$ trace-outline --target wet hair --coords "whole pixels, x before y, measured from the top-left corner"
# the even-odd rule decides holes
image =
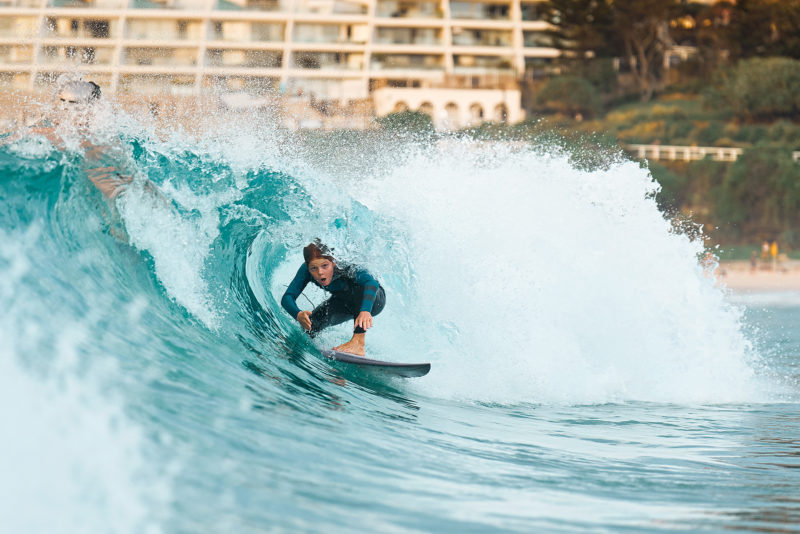
[[[333,262],[335,261],[332,255],[332,249],[330,249],[325,245],[321,243],[320,239],[315,239],[315,241],[304,247],[303,252],[305,263],[308,264],[313,260],[322,258]]]
[[[91,81],[71,81],[64,84],[60,89],[57,95],[60,100],[71,103],[92,103],[101,97],[101,90],[99,85]]]

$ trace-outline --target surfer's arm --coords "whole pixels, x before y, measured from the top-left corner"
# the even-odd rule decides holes
[[[301,309],[296,305],[296,300],[300,295],[310,280],[310,274],[306,265],[307,264],[303,264],[286,290],[281,300],[281,305],[293,318],[297,319]]]
[[[360,312],[366,312],[371,313],[375,300],[379,286],[379,284],[371,274],[364,270],[359,269],[356,273],[356,283],[364,288],[360,310]]]

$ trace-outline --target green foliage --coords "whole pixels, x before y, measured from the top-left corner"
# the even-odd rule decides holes
[[[792,59],[775,57],[766,59],[756,58],[741,61],[728,71],[722,74],[723,79],[719,92],[721,97],[739,117],[744,119],[784,117],[800,119],[800,61]]]
[[[800,0],[736,0],[731,7],[731,20],[726,34],[727,46],[732,52],[735,58],[745,58],[759,56],[780,56],[800,58]]]
[[[428,114],[418,111],[403,111],[389,114],[376,120],[383,130],[391,133],[418,138],[428,138],[434,136],[435,130],[432,120]]]
[[[596,88],[584,78],[572,75],[565,75],[551,78],[545,84],[537,95],[537,101],[543,108],[567,113],[572,115],[579,113],[593,115],[597,112],[601,105]]]
[[[746,236],[762,239],[772,239],[782,234],[785,241],[792,247],[800,246],[800,235],[791,231],[800,227],[800,166],[793,162],[790,149],[760,145],[746,151],[729,169],[723,182],[717,192],[716,215],[740,236]]]

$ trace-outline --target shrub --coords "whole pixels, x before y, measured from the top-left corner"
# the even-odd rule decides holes
[[[567,113],[574,115],[578,113],[593,115],[600,109],[600,100],[597,89],[586,79],[578,76],[570,75],[552,77],[546,82],[538,94],[537,99],[538,104],[544,108]]]
[[[377,121],[383,130],[402,135],[409,135],[413,137],[431,137],[434,133],[435,129],[431,117],[425,113],[418,111],[403,111],[389,114],[383,117],[378,118]]]
[[[746,151],[729,169],[718,191],[716,212],[719,218],[736,226],[741,234],[768,239],[772,239],[785,230],[800,227],[800,166],[793,162],[790,149],[771,147],[762,144]],[[795,246],[800,243],[793,242],[788,244]]]
[[[769,58],[754,58],[741,61],[729,71],[722,74],[722,79],[719,95],[739,117],[748,119],[783,117],[800,118],[800,61],[788,58],[773,57]]]

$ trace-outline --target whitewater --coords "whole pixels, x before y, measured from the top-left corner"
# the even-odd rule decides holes
[[[50,134],[19,128],[0,137],[0,423],[6,435],[0,450],[0,514],[8,532],[527,532],[796,531],[800,509],[791,489],[798,485],[798,375],[800,300],[789,294],[736,301],[698,260],[707,252],[695,226],[678,224],[655,203],[658,187],[645,167],[618,154],[586,162],[577,149],[535,140],[523,143],[486,142],[455,135],[422,138],[370,132],[310,135],[284,131],[268,116],[216,116],[195,133],[129,115],[108,101],[86,112],[42,105],[53,126]],[[302,261],[301,248],[317,237],[334,249],[337,259],[367,267],[386,289],[387,305],[367,335],[367,354],[377,359],[432,362],[431,373],[423,379],[399,380],[361,373],[322,358],[319,351],[348,340],[350,325],[334,327],[312,341],[280,307],[280,297]],[[113,199],[105,197],[90,179],[99,167],[125,178]],[[309,287],[298,303],[303,310],[320,304],[326,295]]]

